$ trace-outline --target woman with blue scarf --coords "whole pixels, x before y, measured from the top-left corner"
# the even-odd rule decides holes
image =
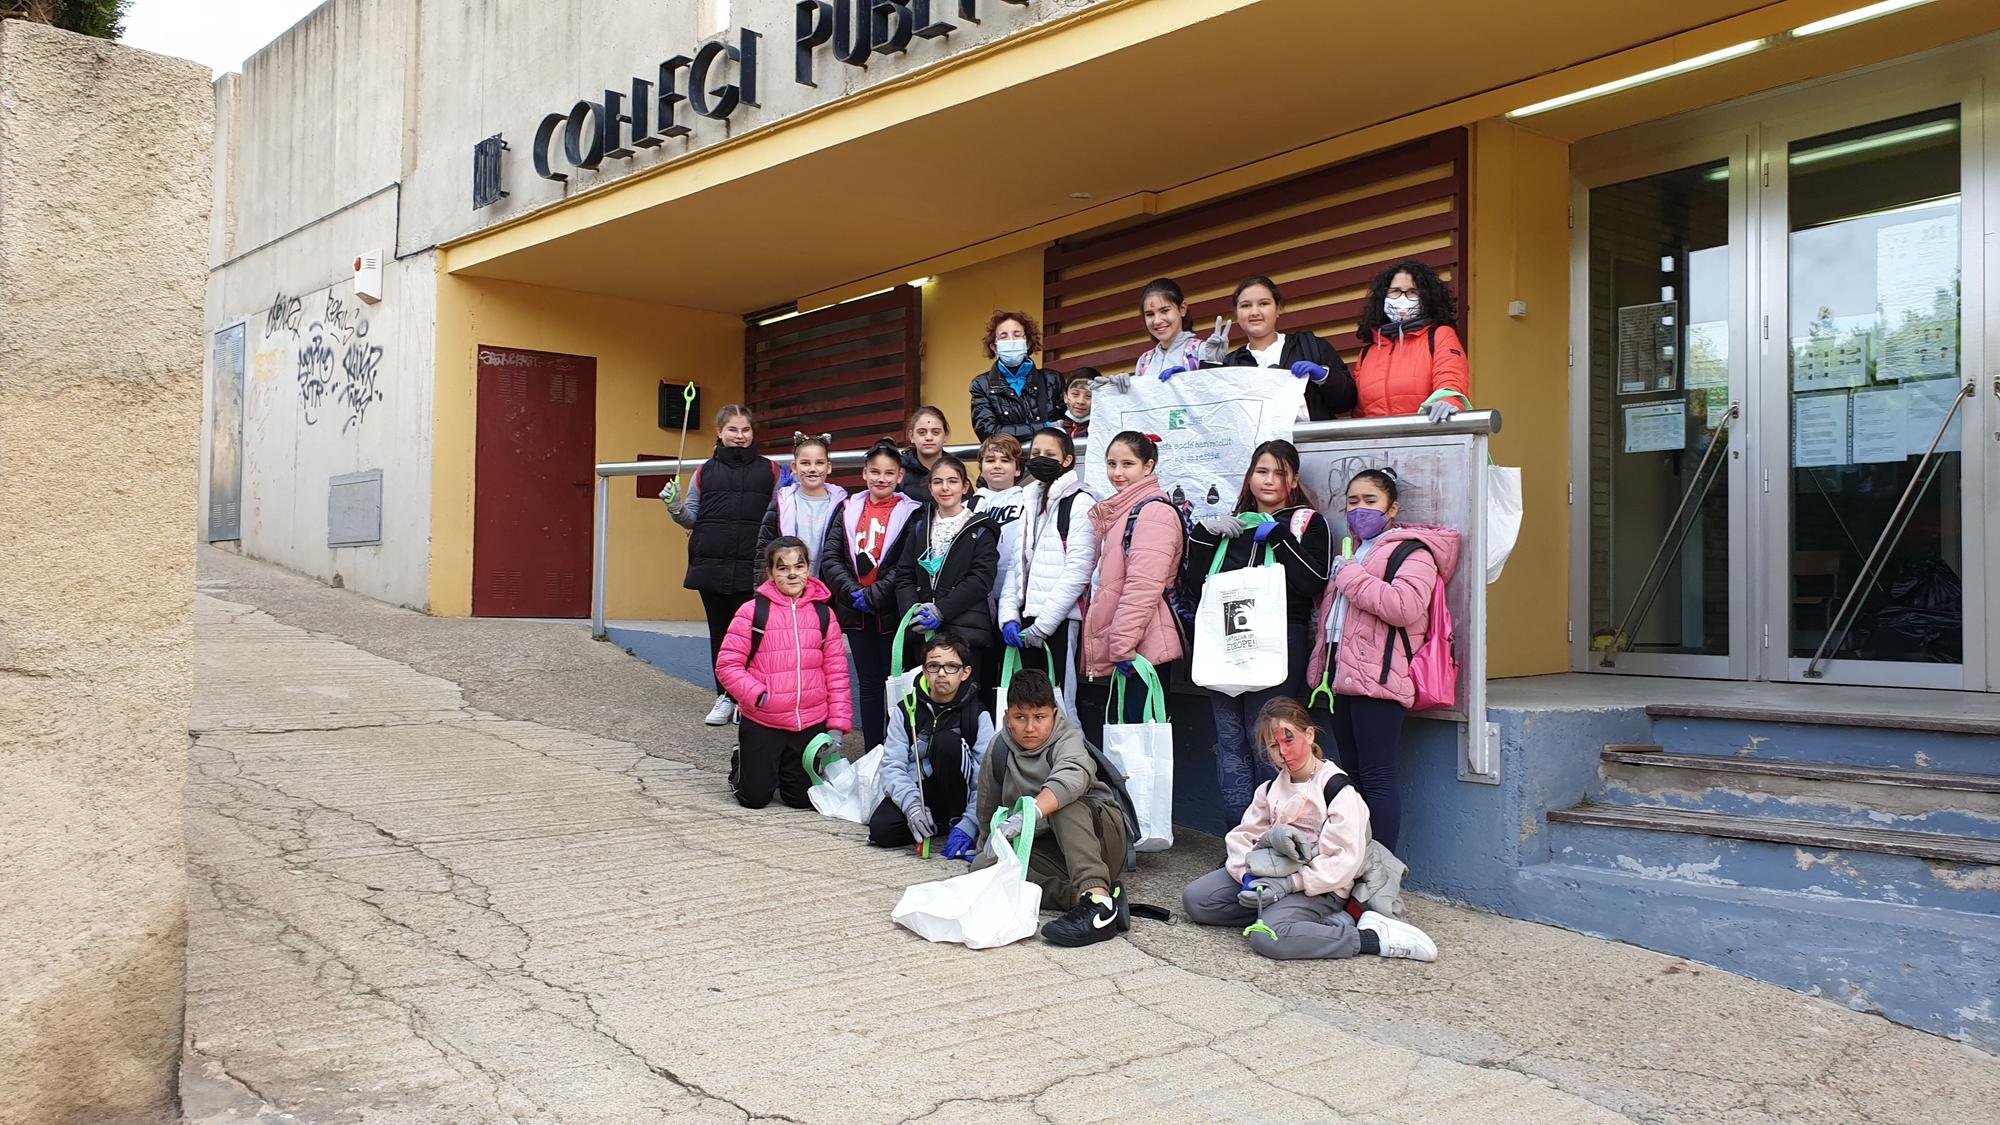
[[[1036,432],[1061,416],[1064,408],[1062,380],[1058,373],[1036,367],[1033,357],[1040,349],[1040,331],[1033,317],[1022,311],[995,311],[989,319],[984,338],[984,353],[994,361],[992,368],[971,381],[971,402],[974,431],[981,441],[997,434],[1012,435],[1026,448]]]

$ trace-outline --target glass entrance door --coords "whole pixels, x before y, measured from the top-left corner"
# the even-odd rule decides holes
[[[1983,662],[1967,677],[1967,639],[1983,648],[1983,629],[1968,633],[1968,586],[1982,586],[1983,543],[1968,540],[1969,514],[1983,488],[1983,450],[1965,441],[1972,410],[1963,353],[1966,325],[1967,262],[1980,263],[1980,241],[1967,235],[1968,183],[1963,106],[1951,103],[1852,124],[1814,119],[1768,132],[1763,155],[1771,174],[1763,209],[1768,257],[1758,395],[1762,449],[1760,477],[1769,486],[1757,533],[1771,564],[1761,616],[1769,678],[1936,687],[1986,687]]]
[[[1745,606],[1742,543],[1742,395],[1746,353],[1743,150],[1740,138],[1692,152],[1663,170],[1592,187],[1582,199],[1585,293],[1578,312],[1587,322],[1588,347],[1581,352],[1588,382],[1588,575],[1583,599],[1589,624],[1587,660],[1593,669],[1650,674],[1725,676],[1745,674],[1741,637]]]

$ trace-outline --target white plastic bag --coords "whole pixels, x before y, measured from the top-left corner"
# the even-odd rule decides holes
[[[1228,543],[1219,545],[1196,610],[1191,677],[1199,686],[1231,696],[1275,686],[1287,679],[1289,661],[1285,570],[1266,547],[1263,564],[1219,573]]]
[[[1116,673],[1112,704],[1104,730],[1104,752],[1121,773],[1138,818],[1136,850],[1142,852],[1164,851],[1173,847],[1173,789],[1174,755],[1173,731],[1167,720],[1164,695],[1153,667],[1141,657],[1134,660],[1135,670],[1148,692],[1143,722],[1131,724],[1109,721],[1123,716],[1124,673]]]
[[[1521,468],[1489,465],[1487,469],[1486,580],[1490,584],[1499,578],[1507,560],[1518,539],[1524,512]]]
[[[879,772],[884,750],[878,746],[851,764],[837,754],[830,736],[822,734],[809,743],[803,754],[805,769],[813,783],[808,790],[808,796],[815,809],[824,815],[865,825],[881,799]],[[830,749],[835,752],[822,775],[817,764],[822,755]]]
[[[1023,814],[1023,827],[1018,839],[1011,843],[997,831],[991,831],[988,846],[997,861],[985,868],[944,880],[918,884],[907,888],[892,913],[892,920],[929,941],[959,943],[973,949],[995,948],[1033,935],[1038,927],[1042,888],[1027,880],[1028,858],[1032,848],[1036,814],[1032,798],[1025,798],[1014,808]],[[1002,820],[1009,809],[996,810],[995,821]]]

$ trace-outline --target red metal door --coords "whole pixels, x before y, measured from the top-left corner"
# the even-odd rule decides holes
[[[589,613],[592,555],[592,489],[595,454],[595,359],[590,357],[482,346],[478,352],[472,613],[477,616],[582,618]]]

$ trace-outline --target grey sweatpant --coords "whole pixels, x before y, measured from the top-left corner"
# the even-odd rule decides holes
[[[1261,931],[1250,934],[1251,949],[1263,956],[1278,960],[1348,958],[1359,952],[1359,933],[1340,896],[1294,893],[1265,908],[1262,920],[1278,935],[1275,939]],[[1183,892],[1183,910],[1194,923],[1242,928],[1258,920],[1258,912],[1237,902],[1242,883],[1225,869],[1217,869],[1191,883]]]

